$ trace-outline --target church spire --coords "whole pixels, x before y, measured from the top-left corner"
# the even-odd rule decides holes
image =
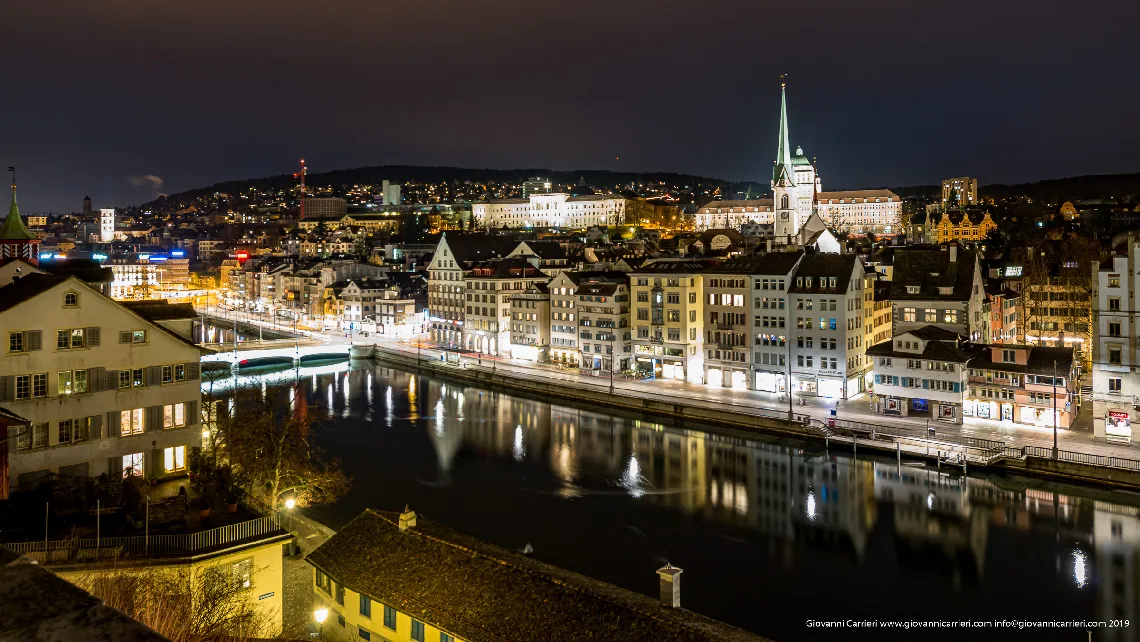
[[[786,88],[785,75],[781,74],[781,103],[779,139],[776,162],[773,172],[773,185],[782,182],[787,185],[794,185],[794,173],[792,167],[792,153],[789,139],[786,104]]]
[[[12,175],[11,187],[12,197],[9,211],[7,216],[0,225],[0,240],[9,240],[20,241],[37,239],[25,226],[20,215],[17,203],[17,187],[15,177],[15,167],[11,166],[7,169]]]

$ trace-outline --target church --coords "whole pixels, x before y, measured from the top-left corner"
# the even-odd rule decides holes
[[[804,241],[823,230],[842,231],[854,234],[898,235],[902,204],[899,196],[886,189],[822,192],[820,178],[814,164],[799,147],[793,149],[790,142],[786,98],[786,85],[782,82],[778,147],[770,184],[773,196],[769,199],[714,201],[697,210],[696,223],[698,230],[718,228],[740,229],[742,225],[753,223],[773,225],[775,243],[789,245],[804,245]]]

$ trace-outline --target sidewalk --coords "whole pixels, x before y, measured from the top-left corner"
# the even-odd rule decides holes
[[[305,561],[305,557],[334,534],[332,530],[305,516],[299,508],[281,522],[294,534],[302,553],[283,558],[282,599],[282,619],[283,623],[282,638],[297,640],[308,639],[313,618],[313,602],[314,598],[312,569]]]
[[[768,414],[789,411],[788,401],[779,401],[780,394],[716,387],[670,380],[650,380],[638,381],[615,377],[613,386],[614,394],[664,400],[683,398],[690,403],[732,407],[733,411],[749,414]],[[938,435],[968,437],[1002,441],[1012,447],[1032,446],[1053,448],[1053,429],[972,418],[967,418],[965,424],[959,425],[930,421]],[[540,378],[559,383],[573,382],[586,387],[609,387],[610,379],[528,362],[490,358],[485,355],[478,359],[464,357],[467,367],[515,373],[530,379]],[[1062,450],[1140,460],[1140,449],[1122,445],[1110,445],[1093,437],[1086,427],[1091,423],[1091,409],[1087,403],[1077,420],[1077,430],[1058,430],[1058,447]],[[864,394],[838,402],[837,418],[879,425],[904,427],[913,430],[926,430],[927,419],[912,419],[884,416],[871,412],[869,396]],[[804,400],[806,405],[793,405],[793,413],[826,421],[836,404],[835,400],[811,396],[795,397]],[[356,339],[354,343],[371,345],[408,354],[416,354],[416,344],[380,337],[369,337],[365,340]],[[427,359],[440,359],[441,351],[438,347],[420,343],[420,357]]]

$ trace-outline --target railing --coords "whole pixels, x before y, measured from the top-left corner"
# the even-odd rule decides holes
[[[938,441],[986,450],[992,450],[1005,447],[1005,442],[965,436],[939,434],[936,429],[933,433],[919,429],[913,429],[895,425],[889,425],[871,424],[863,422],[846,420],[840,420],[836,422],[836,427],[843,428],[862,433],[881,433],[900,434],[916,438],[933,439]],[[937,423],[932,426],[937,429]]]
[[[280,526],[277,516],[272,515],[199,532],[183,534],[79,539],[9,543],[2,544],[7,548],[41,562],[63,562],[84,561],[123,555],[156,556],[183,556],[198,553],[257,538],[286,533]]]

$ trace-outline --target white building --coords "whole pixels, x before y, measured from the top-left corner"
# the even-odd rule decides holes
[[[695,223],[698,230],[726,228],[740,230],[745,224],[761,224],[770,225],[774,223],[773,204],[772,198],[767,199],[713,201],[698,209],[695,219]]]
[[[1093,325],[1092,378],[1094,436],[1112,441],[1130,442],[1132,434],[1131,424],[1140,419],[1140,379],[1135,371],[1140,361],[1140,329],[1137,325],[1137,315],[1140,306],[1133,294],[1138,285],[1136,276],[1140,266],[1140,234],[1133,232],[1128,235],[1126,255],[1113,255],[1104,262],[1093,276],[1092,306]]]
[[[472,213],[476,225],[485,228],[524,228],[547,227],[573,229],[584,229],[591,226],[614,226],[624,224],[626,213],[633,201],[619,196],[595,195],[572,196],[564,193],[535,193],[526,198],[501,199],[472,204]]]
[[[401,193],[401,185],[391,183],[387,180],[382,180],[383,205],[400,205],[402,200]]]
[[[30,421],[29,429],[9,438],[9,474],[13,486],[27,487],[50,474],[89,477],[106,473],[113,478],[129,471],[152,479],[185,471],[191,449],[201,443],[199,362],[201,350],[189,340],[114,302],[74,277],[30,275],[0,289],[0,336],[4,340],[0,371],[0,405]]]
[[[502,241],[482,235],[445,234],[441,237],[428,268],[428,322],[430,326],[431,341],[450,347],[459,347],[463,345],[463,329],[465,313],[464,273],[476,262],[505,255],[513,247],[506,247]]]
[[[968,363],[972,355],[964,347],[966,339],[959,334],[934,326],[927,326],[899,333],[890,341],[871,346],[867,355],[874,360],[874,379],[875,405],[877,412],[887,415],[908,416],[915,412],[938,420],[961,424],[967,389]]]
[[[817,213],[823,221],[833,228],[857,234],[871,233],[887,235],[900,234],[904,231],[898,226],[902,210],[902,201],[900,197],[889,190],[868,190],[820,192],[816,195],[816,203]]]
[[[868,327],[873,311],[873,290],[875,278],[873,273],[868,274],[859,258],[852,255],[828,254],[807,255],[798,263],[794,275],[788,282],[788,326],[791,343],[789,349],[793,392],[836,398],[849,398],[865,391],[872,364],[866,357]]]
[[[100,241],[103,243],[109,243],[114,240],[115,224],[115,210],[113,209],[100,209]]]
[[[619,281],[602,282],[586,280],[580,283],[577,290],[578,300],[577,304],[581,367],[597,370],[618,372],[630,369],[632,331],[630,325],[630,292],[628,283]]]
[[[463,328],[463,338],[465,349],[497,356],[510,356],[511,334],[511,296],[525,292],[532,284],[549,282],[549,277],[524,258],[502,258],[475,263],[465,272],[463,281],[465,310]]]

